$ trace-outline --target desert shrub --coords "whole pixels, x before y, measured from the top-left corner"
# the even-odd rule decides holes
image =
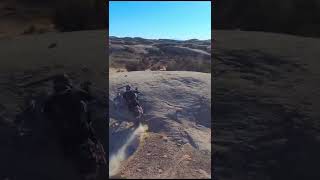
[[[70,31],[83,30],[98,29],[105,28],[107,23],[106,16],[106,9],[104,3],[106,2],[102,0],[68,0],[66,1],[57,1],[55,11],[54,18],[54,22],[57,28],[62,31]]]
[[[34,25],[32,25],[28,27],[23,33],[24,34],[32,34],[36,32],[36,29]]]
[[[167,62],[167,66],[166,70],[169,71],[192,71],[210,73],[211,71],[211,65],[210,61],[207,61],[199,59],[195,59],[181,58],[176,57]]]
[[[138,65],[141,63],[137,62],[127,62],[125,66],[125,67],[129,73],[129,71],[137,71],[141,70],[140,66]]]
[[[152,65],[151,58],[142,57],[140,60],[136,61],[125,62],[122,64],[126,64],[125,67],[127,70],[128,71],[141,71],[145,70],[150,69]]]
[[[50,31],[50,29],[43,27],[39,27],[35,25],[30,25],[28,28],[23,31],[23,34],[38,34],[36,33],[40,34]]]
[[[151,58],[147,58],[143,57],[139,63],[143,70],[145,70],[149,68],[150,68],[151,64]]]
[[[175,61],[169,61],[167,64],[167,71],[173,71],[177,70],[177,62]]]
[[[248,0],[236,1],[230,0],[214,1],[215,6],[214,15],[215,19],[214,28],[220,29],[239,28],[245,30],[278,32],[310,36],[320,36],[319,29],[313,28],[309,25],[320,23],[320,0],[281,0],[283,1],[275,0],[258,0],[254,1]],[[269,10],[272,9],[272,12]]]
[[[198,71],[201,72],[207,73],[211,73],[211,63],[203,62],[205,63],[200,64],[198,67]]]

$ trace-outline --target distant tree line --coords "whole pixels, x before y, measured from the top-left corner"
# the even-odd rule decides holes
[[[213,17],[213,25],[214,29],[238,29],[245,30],[262,31],[286,33],[307,36],[320,36],[320,0],[241,0],[237,1],[231,0],[218,0],[214,2]]]

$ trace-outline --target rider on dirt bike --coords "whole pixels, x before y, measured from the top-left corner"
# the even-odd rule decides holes
[[[140,93],[137,89],[137,87],[135,90],[131,90],[131,87],[128,85],[126,85],[126,90],[123,95],[124,98],[129,105],[131,103],[136,104],[140,106],[138,100],[138,94],[140,94]]]
[[[140,104],[139,103],[138,99],[138,95],[141,94],[136,87],[135,91],[134,89],[133,91],[129,85],[126,85],[126,90],[123,94],[123,97],[127,103],[129,111],[131,111],[134,115],[136,119],[137,120],[139,120],[141,117],[143,113],[143,110]],[[136,127],[139,123],[139,121],[136,121],[135,122]]]

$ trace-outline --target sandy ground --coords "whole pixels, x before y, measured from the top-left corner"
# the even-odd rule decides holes
[[[122,161],[117,174],[123,178],[207,178],[211,177],[211,88],[211,78],[210,74],[206,73],[179,71],[137,71],[131,72],[109,73],[109,113],[110,117],[109,128],[109,153],[111,148],[112,153],[108,155],[110,159],[116,153],[127,142],[119,143],[123,139],[127,139],[134,133],[129,130],[131,117],[129,113],[124,110],[116,110],[112,105],[118,88],[124,85],[129,84],[139,89],[143,96],[141,101],[145,111],[144,118],[147,120],[148,130],[143,137],[143,140],[133,141],[130,146],[129,156]]]

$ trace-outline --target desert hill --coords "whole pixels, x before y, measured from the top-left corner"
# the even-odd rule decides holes
[[[109,67],[124,69],[128,71],[143,70],[163,70],[163,69],[171,71],[188,71],[207,72],[211,72],[211,45],[210,40],[198,40],[194,39],[185,41],[164,39],[156,39],[130,38],[131,37],[120,38],[111,36],[109,39]]]

